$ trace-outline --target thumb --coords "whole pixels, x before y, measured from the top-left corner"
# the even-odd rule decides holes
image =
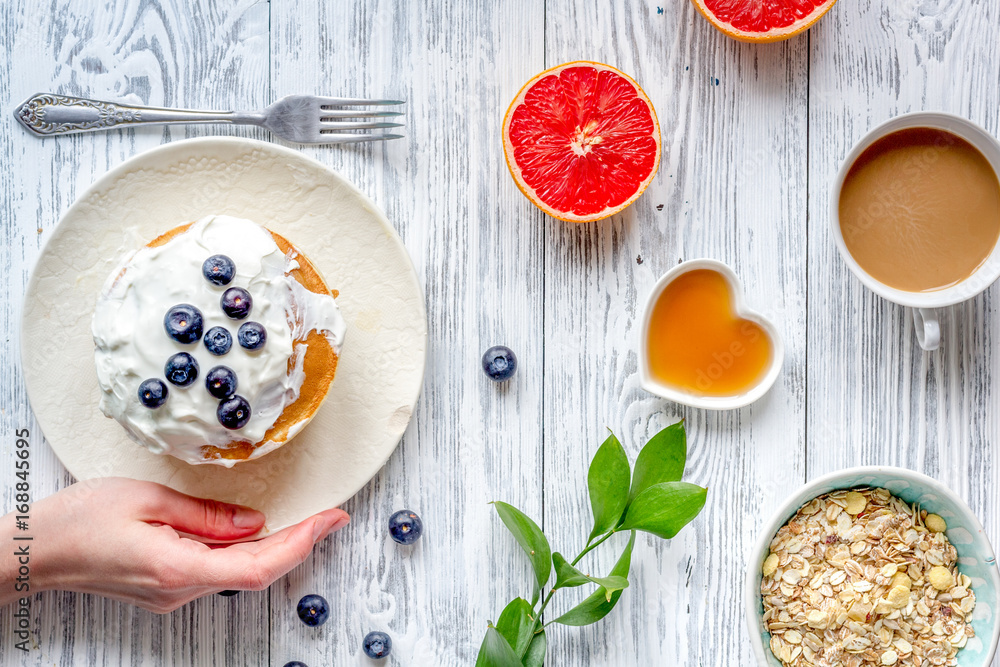
[[[265,520],[264,514],[256,510],[240,505],[186,495],[162,485],[146,503],[144,520],[168,525],[180,532],[215,540],[233,540],[253,536],[263,527]]]

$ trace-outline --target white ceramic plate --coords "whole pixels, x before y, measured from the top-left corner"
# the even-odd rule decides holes
[[[232,138],[202,138],[170,143],[138,155],[104,175],[79,197],[49,237],[28,284],[23,315],[22,364],[30,402],[45,437],[66,468],[79,480],[116,475],[159,482],[189,494],[249,505],[267,514],[267,530],[276,531],[350,498],[381,469],[406,429],[422,386],[427,344],[425,308],[420,285],[403,244],[381,211],[350,183],[320,163],[275,144]],[[309,257],[340,296],[337,300],[349,328],[330,395],[309,425],[290,443],[259,459],[238,464],[231,469],[210,465],[193,466],[169,456],[155,456],[129,439],[121,425],[101,414],[90,323],[100,288],[121,257],[169,229],[209,214],[225,214],[255,220],[289,239]]]

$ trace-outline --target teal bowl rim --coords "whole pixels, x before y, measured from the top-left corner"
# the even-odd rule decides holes
[[[983,540],[988,551],[984,556],[987,563],[993,562],[989,572],[996,590],[1000,591],[1000,570],[997,566],[995,552],[989,539],[976,515],[962,498],[942,483],[922,473],[908,469],[890,466],[860,466],[840,470],[825,474],[804,484],[788,497],[762,526],[746,564],[744,588],[744,605],[747,627],[754,656],[760,667],[772,667],[767,657],[771,650],[763,643],[762,634],[766,632],[761,621],[763,611],[759,592],[760,578],[760,569],[771,540],[776,533],[795,513],[800,507],[811,499],[835,489],[855,488],[856,485],[841,484],[840,479],[862,475],[881,474],[898,476],[902,479],[918,483],[949,500],[961,512]],[[1000,637],[1000,613],[994,613],[991,622],[991,636],[985,661],[977,667],[989,667],[992,663]]]

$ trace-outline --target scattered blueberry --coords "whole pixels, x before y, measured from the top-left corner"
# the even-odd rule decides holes
[[[214,397],[218,399],[225,399],[235,394],[238,383],[237,376],[233,370],[225,366],[219,366],[212,368],[206,375],[206,387],[209,393]]]
[[[221,300],[221,306],[226,315],[232,319],[243,319],[248,316],[252,308],[252,297],[246,290],[238,287],[233,287],[226,290],[223,294]]]
[[[381,659],[386,657],[391,653],[392,643],[391,639],[386,633],[378,631],[368,632],[363,641],[363,650],[368,657],[375,659]]]
[[[168,389],[165,383],[158,379],[154,378],[143,381],[140,385],[138,391],[139,400],[145,407],[153,409],[157,408],[164,404],[168,396]]]
[[[217,595],[225,597],[229,597],[234,596],[241,592],[238,590],[224,590],[218,592]]]
[[[216,285],[226,285],[230,283],[235,274],[235,264],[229,257],[220,254],[209,257],[203,264],[203,274],[208,281]]]
[[[394,541],[406,545],[412,544],[418,540],[422,534],[422,522],[418,515],[409,510],[401,510],[394,513],[389,519],[388,525],[390,535]]]
[[[491,380],[498,382],[502,382],[508,380],[514,375],[517,367],[517,360],[512,350],[504,346],[495,346],[488,349],[483,356],[482,363],[484,371]]]
[[[250,350],[257,350],[265,344],[267,336],[266,329],[260,324],[256,322],[246,322],[240,326],[237,336],[240,344],[243,348]]]
[[[297,606],[297,613],[302,622],[308,626],[313,627],[321,625],[325,623],[329,616],[329,607],[327,602],[323,597],[313,594],[302,597]]]
[[[201,312],[191,304],[179,304],[169,309],[164,318],[164,326],[167,333],[172,339],[185,344],[197,342],[201,338],[203,331],[203,320]]]
[[[228,330],[223,327],[216,326],[208,330],[204,336],[204,343],[209,352],[217,357],[225,354],[230,350],[232,343],[232,337]]]
[[[249,404],[246,399],[238,395],[233,396],[221,402],[217,410],[217,417],[220,423],[226,428],[233,430],[239,429],[246,425],[251,416],[251,409]]]
[[[166,363],[164,370],[164,374],[169,382],[178,386],[187,386],[193,383],[198,377],[199,367],[196,360],[189,354],[183,352],[172,355]]]

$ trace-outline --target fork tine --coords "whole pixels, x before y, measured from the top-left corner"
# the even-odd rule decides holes
[[[376,129],[385,129],[399,127],[403,127],[401,123],[378,122],[352,122],[320,121],[320,130],[353,130]]]
[[[381,141],[404,138],[404,135],[386,134],[349,134],[323,130],[320,133],[320,138],[313,143],[341,144],[342,143],[356,143],[370,141]]]
[[[405,104],[405,101],[399,100],[377,99],[344,98],[334,97],[324,97],[318,96],[314,99],[319,103],[321,107],[344,106],[388,105],[398,105]]]
[[[330,109],[322,108],[321,120],[340,118],[361,118],[384,117],[395,117],[404,115],[404,112],[386,111],[375,111],[355,109]]]

